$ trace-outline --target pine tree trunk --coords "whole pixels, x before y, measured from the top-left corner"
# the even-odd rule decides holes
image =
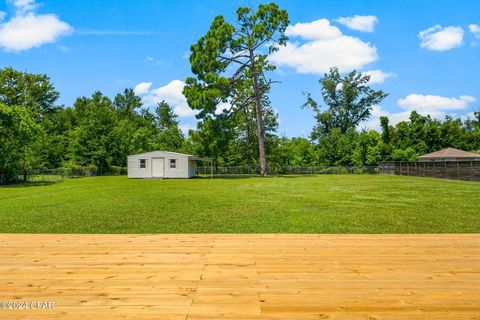
[[[265,148],[265,132],[263,120],[263,112],[261,103],[260,98],[256,99],[256,113],[257,123],[258,145],[259,151],[260,173],[261,176],[267,176],[267,164]]]
[[[258,81],[258,74],[256,69],[254,56],[253,51],[250,51],[251,70],[253,77],[253,82],[255,101],[256,120],[257,128],[258,146],[259,150],[260,176],[266,176],[268,172],[267,171],[267,164],[265,146],[265,131],[263,119],[263,110],[261,100],[261,94]]]

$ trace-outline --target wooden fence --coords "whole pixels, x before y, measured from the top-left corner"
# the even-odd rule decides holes
[[[439,178],[454,179],[472,181],[480,181],[480,161],[432,161],[430,162],[384,162],[379,164],[379,173],[397,175],[417,176]]]

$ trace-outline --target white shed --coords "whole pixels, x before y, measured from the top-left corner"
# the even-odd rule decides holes
[[[200,159],[192,155],[178,153],[165,151],[154,151],[128,156],[128,178],[193,178],[196,174],[196,161]]]

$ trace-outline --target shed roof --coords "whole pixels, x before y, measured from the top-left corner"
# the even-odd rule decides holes
[[[170,155],[175,156],[187,157],[190,160],[202,160],[206,161],[210,160],[209,158],[205,158],[197,157],[193,155],[186,154],[174,152],[166,151],[153,151],[149,152],[141,153],[138,154],[130,155],[127,157],[136,156],[156,157],[160,157],[165,155],[166,154]]]
[[[476,159],[480,159],[480,154],[469,152],[454,148],[447,148],[441,150],[423,155],[418,157],[418,159],[423,160],[445,158],[455,158],[460,159],[465,158],[472,159],[472,158]]]

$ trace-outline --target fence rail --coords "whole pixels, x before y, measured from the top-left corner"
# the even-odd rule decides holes
[[[269,167],[269,175],[290,175],[325,174],[378,174],[380,169],[376,166],[290,166],[286,167]],[[31,182],[55,182],[73,178],[97,176],[102,175],[127,175],[127,168],[120,168],[114,172],[110,172],[107,174],[100,174],[95,168],[83,167],[78,167],[73,169],[69,168],[62,168],[38,170],[30,170],[27,175],[27,180]],[[256,167],[250,166],[226,166],[222,167],[213,167],[213,175],[258,175],[260,170]],[[197,167],[197,175],[212,175],[212,167],[208,166]],[[19,175],[17,180],[20,184],[23,180],[23,175]]]
[[[379,164],[379,166],[301,166],[269,167],[269,175],[287,175],[292,174],[297,175],[320,174],[385,174],[453,179],[472,181],[480,181],[480,161],[437,161],[433,162],[384,162]],[[40,170],[33,170],[28,173],[28,181],[37,182],[42,182],[62,181],[66,179],[81,177],[96,176],[100,174],[97,171],[86,168],[67,169],[63,168]],[[251,166],[229,166],[217,167],[201,166],[197,168],[197,174],[202,175],[211,175],[213,170],[213,175],[259,175],[259,168]],[[108,175],[126,175],[127,171],[126,168],[121,168],[115,172]],[[23,177],[19,177],[18,182],[22,181]]]
[[[480,181],[480,161],[432,161],[430,162],[384,162],[379,164],[379,172],[385,174],[400,175],[415,176],[439,178],[473,181]]]
[[[102,174],[97,168],[93,167],[76,167],[74,168],[58,168],[52,169],[32,170],[28,171],[26,175],[29,182],[50,182],[63,181],[67,179],[85,177],[99,176],[106,175],[127,175],[127,168],[119,168],[114,171],[109,171],[108,173]],[[24,181],[24,175],[19,173],[17,181],[20,183]]]
[[[290,166],[286,167],[269,167],[269,175],[284,175],[293,174],[297,175],[312,174],[375,174],[379,173],[377,166]],[[251,175],[258,175],[260,170],[256,167],[248,166],[226,166],[222,167],[197,167],[197,174],[203,175],[208,175],[212,174],[212,168],[214,175],[238,174]]]
[[[68,178],[69,178],[64,169],[60,168],[56,169],[34,170],[33,170],[29,172],[28,177],[28,181],[35,182],[59,181],[62,181]],[[21,181],[21,179],[18,180]]]

